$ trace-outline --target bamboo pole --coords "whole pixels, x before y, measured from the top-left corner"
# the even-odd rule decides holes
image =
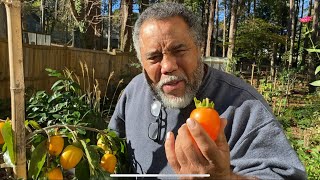
[[[4,0],[5,5],[7,14],[8,40],[9,61],[10,77],[11,108],[12,124],[14,139],[15,165],[13,169],[15,178],[18,179],[26,179],[26,152],[25,129],[24,125],[25,115],[25,106],[24,97],[25,87],[24,82],[23,59],[22,39],[21,22],[21,0]]]

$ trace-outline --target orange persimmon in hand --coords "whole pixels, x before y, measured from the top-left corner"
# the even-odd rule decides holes
[[[213,140],[216,140],[220,129],[220,118],[218,113],[214,108],[214,103],[209,100],[208,98],[204,99],[203,100],[202,102],[194,98],[194,100],[196,108],[191,112],[190,117],[192,119],[198,121],[208,134]]]

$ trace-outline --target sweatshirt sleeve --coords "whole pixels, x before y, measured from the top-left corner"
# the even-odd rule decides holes
[[[114,131],[118,134],[119,137],[123,138],[126,136],[125,129],[125,109],[127,96],[126,95],[126,91],[124,91],[117,103],[115,109],[115,110],[108,125],[108,128]]]
[[[254,176],[260,179],[281,179],[300,180],[307,179],[304,166],[302,165],[300,160],[288,141],[279,123],[271,113],[258,100],[247,100],[239,107],[230,107],[225,114],[227,114],[228,124],[226,128],[226,133],[230,147],[230,155],[232,168],[234,173],[250,176]]]

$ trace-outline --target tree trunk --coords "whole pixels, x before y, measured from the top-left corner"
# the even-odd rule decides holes
[[[203,37],[207,37],[208,27],[209,16],[209,12],[208,8],[209,10],[209,1],[207,0],[203,1],[201,3],[202,7],[201,5],[202,11],[201,10],[202,14],[202,27],[203,27],[202,29]],[[206,50],[206,43],[204,43],[206,42],[202,43],[201,51],[203,56],[205,56]]]
[[[229,72],[234,70],[234,63],[231,64],[230,62],[233,61],[233,55],[235,47],[235,36],[237,28],[237,22],[239,17],[242,13],[243,7],[245,3],[245,0],[232,0],[231,5],[231,16],[230,20],[229,37],[229,43],[227,55],[228,58],[227,71],[230,71]]]
[[[251,12],[251,2],[252,4],[251,0],[247,0],[247,12],[246,13],[247,17],[249,17]]]
[[[215,21],[216,22],[215,29],[214,48],[214,56],[217,56],[218,52],[217,53],[218,44],[219,28],[219,0],[216,0],[216,7],[215,14],[216,12],[215,18],[216,16]]]
[[[47,33],[52,34],[54,31],[55,26],[58,20],[57,17],[58,19],[58,5],[59,1],[57,0],[55,0],[54,11],[54,18],[51,22],[50,24],[49,19],[47,23],[48,25],[51,24],[51,25],[50,29],[48,26],[47,29],[48,27],[47,32]]]
[[[313,31],[311,35],[312,42],[315,43],[317,42],[318,31],[319,15],[319,0],[314,0],[313,17],[313,22],[312,27]],[[316,64],[315,64],[318,60],[316,59],[319,59],[319,54],[315,53],[314,52],[311,56],[310,60],[309,60],[308,73],[310,77],[310,82],[312,82],[316,80],[314,72],[315,72],[315,70]],[[311,93],[315,92],[316,88],[315,86],[309,85],[309,93]],[[312,44],[313,47],[311,48],[315,48],[316,47]]]
[[[14,156],[14,173],[15,179],[26,179],[26,151],[25,128],[24,122],[25,120],[25,95],[24,97],[25,89],[23,63],[22,35],[21,24],[21,0],[13,0],[13,2],[8,0],[5,4],[8,21],[8,46],[10,77],[11,106],[12,128],[13,132]]]
[[[222,56],[225,57],[226,57],[226,33],[227,27],[226,22],[227,24],[226,20],[227,14],[227,4],[226,6],[227,1],[225,0],[224,1],[224,12],[223,27],[223,49]]]
[[[257,6],[256,0],[253,0],[253,15],[255,18],[256,8],[256,4]]]
[[[304,49],[308,48],[309,40],[309,34],[307,34],[304,39],[303,49],[302,53],[301,64],[302,65],[306,64],[307,60],[306,62],[307,54],[308,54],[306,50]],[[310,0],[309,3],[308,17],[309,16],[311,16],[312,10],[312,0]],[[310,23],[307,23],[307,26],[310,27]]]
[[[0,30],[0,38],[7,38],[7,19],[5,5],[2,3],[0,3],[0,23],[1,21]]]
[[[112,31],[111,33],[112,29],[112,0],[109,0],[108,3],[108,36],[107,47],[107,51],[110,52],[111,50],[111,41]]]
[[[132,7],[133,1],[131,0],[122,0],[121,7],[121,13],[122,15],[121,22],[122,20],[121,24],[120,43],[120,50],[124,52],[128,52],[131,50],[132,42],[131,43],[132,39]]]
[[[75,42],[73,42],[74,47],[82,48],[95,49],[102,49],[101,38],[100,38],[102,30],[101,6],[101,2],[97,0],[87,1],[81,1],[81,6],[84,7],[79,10],[77,8],[76,9],[77,5],[74,0],[69,0],[70,5],[69,7],[71,16],[77,23],[81,22],[82,26],[79,26],[75,27],[73,35],[73,40],[75,40]]]
[[[209,13],[209,18],[207,34],[206,52],[205,55],[206,57],[211,56],[211,42],[213,31],[214,22],[215,6],[216,2],[215,1],[217,0],[211,0],[210,4]]]
[[[290,68],[292,67],[293,59],[294,48],[295,32],[295,0],[290,0],[290,29],[289,34],[290,32],[290,42],[289,57],[288,64],[289,62],[288,67]]]
[[[297,27],[298,15],[300,6],[300,2],[299,1],[301,0],[295,0],[296,7],[295,8],[294,24],[294,43],[297,35]],[[295,46],[293,46],[294,50],[293,48],[292,59],[292,66],[293,68],[297,68],[298,64],[298,53],[299,49],[297,48],[295,51]]]
[[[45,10],[45,4],[46,4],[45,0],[41,0],[41,7],[40,5],[41,13],[41,29],[42,33],[45,33],[46,31],[45,25],[46,27],[45,23],[46,25],[45,21],[46,17],[45,19],[46,15]]]
[[[277,57],[278,44],[277,43],[273,43],[272,57],[271,60],[270,64],[271,68],[271,75],[272,79],[275,79],[275,71],[276,67],[275,69],[275,64]]]
[[[233,57],[233,53],[235,46],[235,33],[236,29],[237,17],[236,18],[237,13],[236,0],[232,0],[231,7],[230,28],[229,26],[229,42],[227,54],[228,60],[228,69],[230,65],[230,61],[231,61]]]
[[[139,8],[140,15],[149,5],[149,0],[141,0],[140,9]]]
[[[300,23],[298,34],[298,44],[297,46],[298,52],[300,52],[301,47],[301,43],[302,29],[302,23]],[[301,13],[300,18],[302,18],[304,13],[304,0],[302,0],[302,3],[300,7],[301,7],[301,11],[300,9]],[[301,60],[301,57],[302,53],[301,53],[297,53],[297,58],[296,56],[297,61]]]
[[[317,41],[318,39],[318,35],[319,25],[318,27],[319,19],[319,0],[314,0],[313,18],[313,20],[312,27],[313,31],[311,35],[311,36],[313,43],[319,42]],[[315,61],[316,63],[316,60]]]
[[[85,37],[84,39],[86,43],[87,44],[85,48],[87,48],[97,50],[102,50],[101,38],[100,38],[102,31],[102,18],[100,17],[101,15],[101,2],[97,0],[92,0],[94,1],[88,1],[86,13],[87,23],[88,28],[84,35]]]

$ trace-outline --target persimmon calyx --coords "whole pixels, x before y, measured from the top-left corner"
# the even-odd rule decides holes
[[[210,108],[214,109],[214,102],[210,101],[209,98],[206,98],[201,101],[199,100],[195,97],[194,96],[194,100],[196,108]]]

